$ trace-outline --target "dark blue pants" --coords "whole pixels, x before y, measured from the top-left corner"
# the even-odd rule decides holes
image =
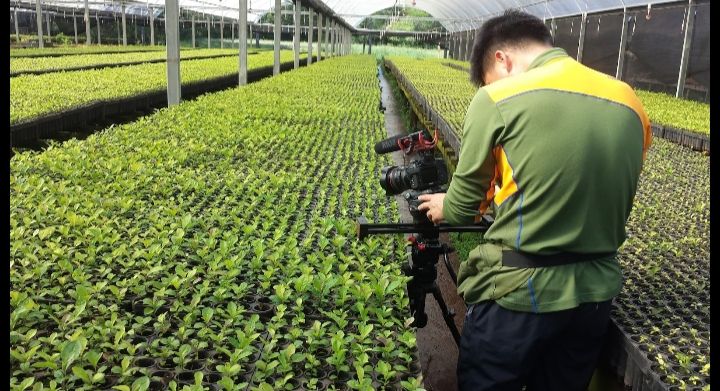
[[[492,300],[469,306],[463,327],[457,371],[458,382],[460,391],[520,391],[524,385],[527,391],[586,391],[597,363],[608,324],[611,302],[585,303],[574,309],[548,313],[532,313],[512,311],[502,308]]]

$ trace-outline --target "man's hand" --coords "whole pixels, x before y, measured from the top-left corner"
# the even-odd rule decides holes
[[[435,193],[433,194],[426,194],[418,196],[418,200],[423,201],[417,208],[421,211],[426,211],[426,214],[429,220],[436,224],[438,224],[444,220],[443,211],[443,204],[446,193]]]

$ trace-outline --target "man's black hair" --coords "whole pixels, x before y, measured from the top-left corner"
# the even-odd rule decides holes
[[[501,15],[488,20],[483,24],[476,37],[471,56],[471,67],[470,71],[471,81],[477,86],[484,86],[484,71],[492,65],[495,51],[502,48],[515,47],[521,47],[529,43],[536,43],[552,45],[553,40],[549,30],[542,20],[530,14],[510,8]]]

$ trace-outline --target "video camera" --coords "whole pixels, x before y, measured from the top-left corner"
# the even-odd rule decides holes
[[[447,307],[437,284],[437,262],[441,254],[452,280],[456,283],[457,277],[449,262],[448,254],[454,251],[451,247],[439,241],[439,233],[444,232],[485,232],[493,222],[490,217],[484,216],[480,224],[465,226],[451,226],[447,224],[434,225],[418,207],[422,202],[417,198],[421,195],[444,192],[448,179],[448,170],[442,158],[436,158],[434,149],[438,141],[437,130],[431,137],[427,131],[420,131],[404,136],[396,136],[378,142],[375,146],[375,153],[383,154],[401,150],[406,156],[417,152],[417,157],[407,166],[386,166],[381,169],[380,184],[388,196],[404,193],[403,197],[407,202],[413,223],[369,224],[363,216],[359,218],[357,224],[357,234],[359,239],[375,234],[393,234],[402,233],[413,234],[408,239],[412,247],[410,264],[403,265],[403,273],[412,277],[407,286],[411,314],[414,319],[410,326],[424,327],[428,320],[425,310],[425,296],[430,292],[439,304],[443,317],[457,344],[459,345],[460,335],[453,320],[454,312]]]

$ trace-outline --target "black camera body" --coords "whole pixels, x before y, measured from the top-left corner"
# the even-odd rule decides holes
[[[382,168],[381,173],[380,185],[385,190],[387,195],[394,195],[399,194],[407,190],[412,190],[418,192],[422,192],[430,189],[434,189],[438,192],[444,190],[440,187],[447,183],[448,179],[448,170],[442,158],[434,158],[432,151],[426,151],[421,153],[420,159],[414,160],[409,164],[405,166],[387,166]]]

